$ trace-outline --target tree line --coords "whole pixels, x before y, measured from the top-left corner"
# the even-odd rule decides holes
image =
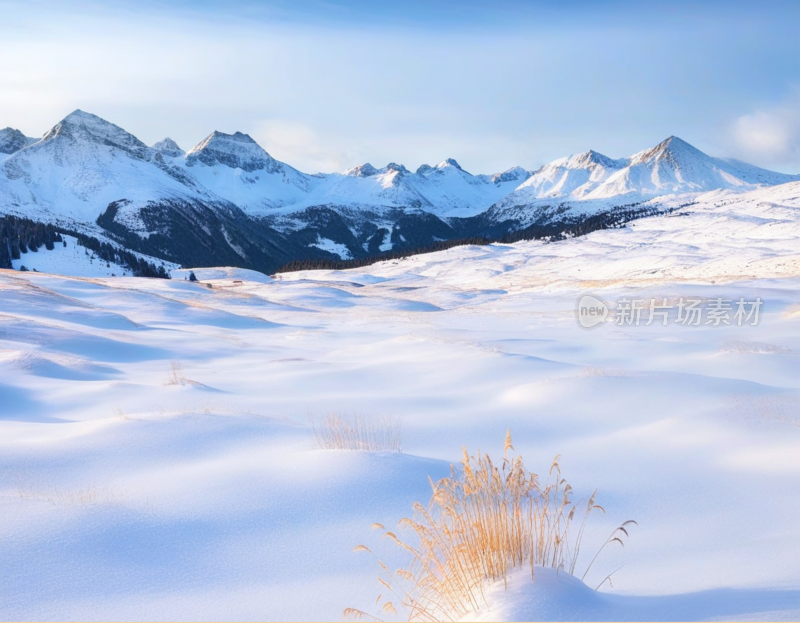
[[[145,260],[133,253],[79,232],[57,227],[51,224],[38,222],[26,218],[7,215],[9,216],[0,216],[0,268],[13,268],[12,260],[20,260],[23,253],[36,252],[43,248],[50,251],[54,250],[56,244],[67,245],[62,235],[69,235],[76,238],[78,245],[85,247],[100,259],[124,266],[135,276],[165,278],[169,279],[169,274],[163,266]]]
[[[62,243],[62,237],[54,226],[15,217],[0,217],[0,268],[12,268],[12,260],[21,259],[21,253],[36,252],[43,247],[49,250],[53,250],[56,243]]]

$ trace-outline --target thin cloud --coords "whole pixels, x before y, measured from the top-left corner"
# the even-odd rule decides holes
[[[800,165],[800,89],[795,87],[786,98],[776,105],[741,116],[734,123],[733,132],[734,138],[741,152],[754,156],[762,161],[779,165]]]
[[[273,119],[260,122],[252,137],[273,157],[308,172],[340,172],[352,165],[355,156],[342,150],[340,141],[331,141],[329,136],[321,136],[308,126],[294,121]]]

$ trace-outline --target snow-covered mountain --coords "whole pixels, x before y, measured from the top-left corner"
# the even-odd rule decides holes
[[[757,186],[778,184],[799,179],[798,177],[777,173],[738,161],[710,157],[679,138],[673,136],[651,149],[645,150],[632,156],[625,167],[601,182],[586,198],[609,198],[633,193],[648,196],[690,192],[700,192],[718,189],[751,189]]]
[[[512,190],[531,174],[519,167],[493,175],[473,175],[463,169],[456,160],[449,158],[433,166],[423,164],[413,173],[401,164],[391,163],[378,170],[368,163],[348,169],[342,174],[320,175],[321,181],[304,202],[304,206],[333,204],[354,205],[373,208],[380,207],[407,208],[421,209],[441,217],[456,217],[473,216],[485,210]]]
[[[799,180],[800,176],[773,172],[742,162],[711,157],[682,140],[673,136],[654,147],[640,152],[628,158],[613,159],[593,151],[556,160],[544,166],[499,203],[500,207],[540,204],[544,201],[556,199],[573,202],[578,201],[609,200],[621,203],[629,203],[666,195],[704,192],[717,189],[746,190]]]
[[[248,135],[238,132],[231,135],[216,131],[186,153],[182,165],[190,176],[209,190],[252,214],[263,214],[271,209],[302,202],[314,186],[315,179],[273,158]]]
[[[65,218],[81,223],[93,223],[110,203],[122,200],[139,205],[170,198],[189,196],[193,198],[209,194],[184,173],[182,168],[166,162],[160,152],[148,147],[134,136],[117,126],[88,113],[76,110],[50,129],[41,140],[15,151],[2,164],[0,170],[0,210],[40,219]]]
[[[175,158],[184,156],[185,153],[172,138],[167,137],[159,141],[152,146],[153,149],[159,152],[163,155]]]
[[[8,127],[0,130],[0,158],[4,154],[12,154],[29,145],[37,141],[37,139],[26,137],[21,131]]]
[[[517,188],[520,196],[529,195],[532,199],[570,197],[577,199],[582,199],[592,192],[598,185],[623,168],[627,165],[627,159],[615,160],[591,150],[580,154],[558,159],[547,164],[538,170]]]
[[[10,128],[0,131],[0,212],[95,231],[131,249],[179,263],[203,263],[205,257],[253,268],[272,269],[287,259],[361,257],[393,249],[411,249],[453,239],[479,236],[496,238],[527,229],[531,235],[553,235],[588,218],[609,224],[604,218],[625,206],[625,219],[655,212],[667,196],[681,195],[688,202],[693,194],[713,190],[741,191],[800,179],[796,176],[772,172],[741,162],[710,157],[675,136],[628,158],[614,159],[592,151],[556,160],[533,172],[517,167],[493,174],[470,174],[451,158],[412,171],[395,162],[378,169],[368,163],[337,173],[308,175],[274,158],[246,134],[213,132],[186,153],[169,137],[149,147],[124,129],[93,115],[77,109],[37,140]]]

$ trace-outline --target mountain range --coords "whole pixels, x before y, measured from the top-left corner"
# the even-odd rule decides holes
[[[40,139],[32,139],[11,128],[0,130],[0,214],[14,215],[85,234],[128,250],[188,266],[233,265],[270,272],[291,261],[361,258],[412,250],[459,239],[533,237],[579,233],[666,210],[700,193],[718,189],[738,191],[800,180],[800,176],[773,172],[739,161],[711,157],[675,136],[627,158],[613,159],[593,151],[555,160],[532,172],[518,166],[499,173],[472,175],[451,158],[411,171],[394,162],[380,168],[367,163],[333,174],[307,174],[275,159],[246,134],[214,132],[186,152],[168,137],[149,147],[127,131],[95,115],[77,110],[55,125]]]

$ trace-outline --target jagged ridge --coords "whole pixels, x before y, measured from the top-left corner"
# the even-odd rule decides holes
[[[452,158],[411,171],[397,162],[378,168],[366,163],[341,173],[307,175],[273,158],[247,134],[214,132],[186,153],[169,138],[150,147],[123,129],[92,114],[77,109],[36,142],[9,128],[0,132],[0,212],[30,216],[48,222],[66,219],[74,223],[99,223],[132,248],[142,246],[166,259],[198,262],[203,256],[262,268],[290,258],[331,257],[342,247],[351,258],[474,236],[500,237],[529,227],[571,222],[667,195],[722,189],[739,190],[787,182],[799,177],[770,172],[741,162],[713,158],[674,136],[629,158],[613,159],[592,150],[548,163],[533,173],[519,167],[488,175],[472,175]],[[193,255],[181,237],[204,251]]]

